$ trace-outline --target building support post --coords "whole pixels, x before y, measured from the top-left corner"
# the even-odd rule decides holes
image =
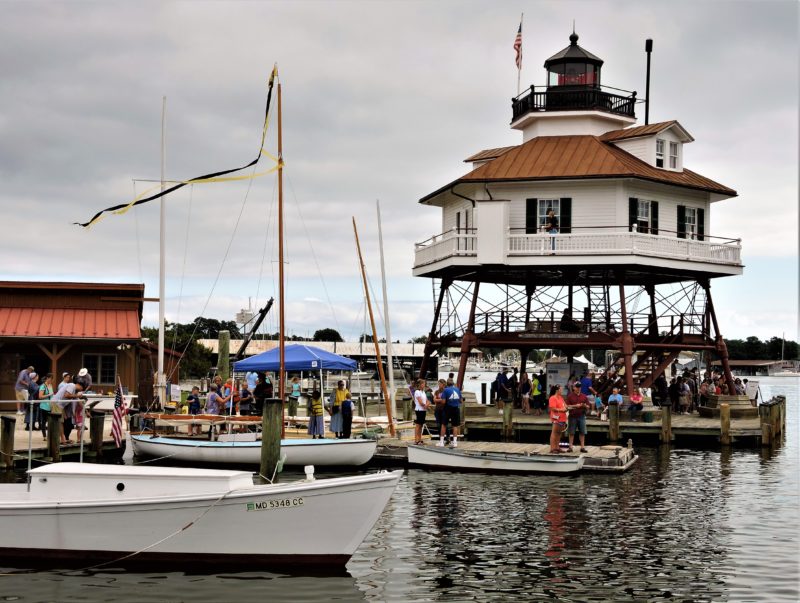
[[[650,312],[648,328],[648,332],[651,337],[658,337],[658,328],[655,295],[655,286],[652,284],[645,284],[645,290],[649,297],[650,303]]]
[[[735,393],[734,380],[730,367],[727,347],[723,338],[720,332],[718,323],[714,308],[710,290],[710,283],[705,279],[701,284],[706,294],[707,308],[712,320],[715,334],[715,342],[716,350],[721,362],[725,379],[728,386],[728,392],[731,394]]]
[[[625,379],[626,393],[629,397],[633,392],[633,368],[632,363],[633,347],[633,338],[628,327],[624,283],[620,281],[619,288],[622,326],[621,343],[622,352],[625,370]]]
[[[425,344],[424,353],[419,372],[418,378],[425,378],[427,372],[428,366],[433,349],[433,341],[436,336],[437,326],[445,294],[452,281],[442,281],[438,300],[436,305],[431,328],[428,338]]]
[[[461,352],[456,384],[459,389],[463,389],[463,384],[469,353],[476,341],[474,333],[475,327],[475,315],[478,297],[480,282],[476,281],[474,285],[473,294],[467,326],[466,330],[462,337]]]

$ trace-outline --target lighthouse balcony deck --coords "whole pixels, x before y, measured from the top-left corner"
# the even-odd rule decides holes
[[[633,264],[658,267],[685,267],[691,270],[721,274],[741,274],[741,246],[739,240],[707,236],[702,238],[679,237],[677,233],[652,234],[643,232],[629,231],[627,227],[582,229],[566,234],[526,233],[524,229],[508,228],[500,248],[483,254],[484,247],[475,229],[452,229],[415,245],[414,276],[434,276],[450,267],[464,267],[502,264],[515,267],[563,264],[581,265],[592,264],[615,265]],[[493,241],[490,246],[496,247],[499,242]]]

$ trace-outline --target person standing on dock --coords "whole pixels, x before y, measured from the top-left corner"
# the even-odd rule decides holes
[[[422,435],[422,429],[425,424],[427,410],[429,406],[429,402],[425,392],[426,383],[424,379],[418,379],[414,385],[413,397],[414,401],[415,419],[414,423],[415,427],[415,444],[423,444]]]
[[[39,427],[45,440],[47,436],[47,425],[50,412],[50,400],[54,394],[53,381],[53,377],[52,373],[48,373],[45,377],[44,382],[40,385],[39,392],[40,407],[39,410]]]
[[[507,374],[509,370],[506,366],[498,375],[497,378],[498,402],[498,406],[501,410],[504,410],[506,404],[510,402],[511,394],[511,385]]]
[[[550,453],[560,453],[559,442],[562,434],[567,426],[567,409],[565,401],[562,395],[562,385],[553,385],[550,391],[549,406],[549,410],[552,426],[550,440]]]
[[[325,432],[324,417],[324,410],[323,406],[322,395],[319,390],[314,390],[311,396],[311,400],[309,406],[309,413],[308,434],[314,439],[324,439]]]
[[[442,395],[447,386],[447,381],[443,379],[438,379],[438,388],[433,392],[434,414],[436,422],[436,427],[437,433],[440,433],[440,441],[438,446],[444,446],[444,442],[446,433],[445,406],[445,400]]]
[[[452,380],[448,380],[447,385],[442,394],[442,398],[445,400],[444,415],[444,421],[441,427],[440,436],[440,446],[444,446],[444,437],[449,423],[452,431],[451,445],[453,448],[457,447],[457,440],[459,433],[461,418],[460,414],[461,408],[462,393]]]
[[[572,453],[575,432],[578,431],[580,444],[580,452],[587,452],[585,445],[585,440],[587,432],[586,421],[586,414],[591,408],[589,398],[582,391],[582,383],[575,383],[573,386],[573,391],[569,393],[566,402],[569,413],[568,424],[568,436],[569,446],[568,451]]]
[[[530,414],[530,400],[532,389],[532,384],[528,377],[527,372],[523,372],[521,378],[519,386],[519,391],[521,402],[522,414]]]
[[[16,415],[24,415],[23,405],[29,400],[30,373],[34,372],[34,366],[29,366],[19,372],[15,385],[16,405]]]

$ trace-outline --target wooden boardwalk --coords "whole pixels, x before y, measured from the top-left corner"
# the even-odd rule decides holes
[[[708,444],[719,444],[722,439],[725,422],[720,417],[704,417],[695,413],[686,415],[670,414],[671,441],[684,439],[703,440]],[[473,439],[503,439],[503,416],[493,407],[468,407],[464,431]],[[504,439],[518,441],[546,440],[551,429],[551,424],[547,415],[536,416],[522,413],[515,409],[512,421],[511,436]],[[633,421],[624,413],[618,422],[619,432],[616,442],[626,442],[631,438],[637,443],[644,441],[660,441],[662,434],[662,418],[657,414],[650,423],[641,419]],[[750,418],[730,418],[728,423],[731,443],[735,445],[761,446],[764,427],[764,421],[757,416]],[[587,440],[593,444],[609,442],[613,443],[611,436],[612,426],[609,420],[602,421],[596,417],[587,417]]]

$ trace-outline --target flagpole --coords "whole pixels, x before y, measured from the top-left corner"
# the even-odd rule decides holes
[[[520,28],[520,60],[518,68],[518,79],[517,96],[519,96],[521,92],[521,75],[522,53],[522,40],[521,40],[523,20],[524,16],[524,12],[521,13]]]

